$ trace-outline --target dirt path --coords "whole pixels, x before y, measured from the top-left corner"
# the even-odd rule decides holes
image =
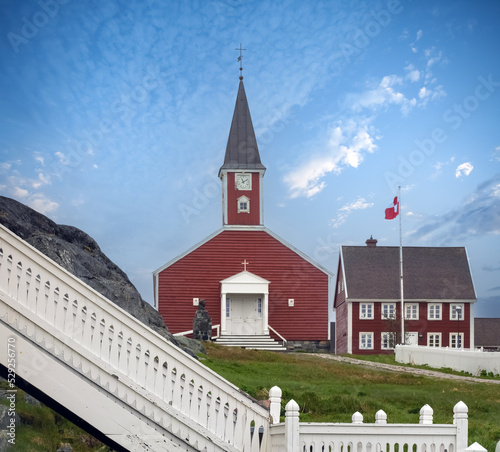
[[[426,376],[445,379],[467,381],[477,383],[481,383],[500,384],[500,380],[495,380],[472,377],[473,376],[463,376],[448,374],[441,372],[430,370],[414,368],[382,363],[373,362],[330,354],[315,354],[313,355],[325,359],[329,359],[347,363],[357,365],[391,371],[413,373],[413,374]]]

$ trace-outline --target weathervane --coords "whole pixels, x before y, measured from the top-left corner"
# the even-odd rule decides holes
[[[235,49],[235,50],[239,50],[240,54],[238,58],[237,59],[238,62],[240,62],[240,66],[239,71],[240,69],[240,75],[239,79],[242,80],[243,80],[242,69],[243,71],[242,64],[242,60],[243,56],[242,51],[244,50],[248,50],[242,48],[242,44],[240,42],[240,47]]]

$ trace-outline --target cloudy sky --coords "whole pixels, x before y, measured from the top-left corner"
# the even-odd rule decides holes
[[[75,226],[89,233],[112,260],[124,269],[147,301],[152,302],[152,272],[221,227],[221,193],[217,173],[223,159],[238,86],[240,42],[243,48],[244,81],[265,172],[265,226],[335,273],[340,245],[362,245],[371,234],[382,245],[399,245],[399,222],[384,220],[384,213],[401,185],[403,242],[407,246],[466,246],[478,297],[476,316],[500,316],[500,62],[500,1],[485,1],[342,1],[248,0],[182,1],[0,0],[0,193],[27,204],[57,222]]]

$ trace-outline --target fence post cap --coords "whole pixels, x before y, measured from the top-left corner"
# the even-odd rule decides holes
[[[467,406],[463,401],[459,401],[454,407],[453,412],[454,410],[454,418],[467,418],[468,411],[468,407]]]
[[[482,446],[479,443],[475,442],[467,448],[465,450],[469,452],[487,452],[487,450]],[[497,446],[496,451],[498,448],[498,443]]]
[[[282,390],[277,386],[273,386],[269,391],[269,397],[276,397],[281,398],[282,394]]]
[[[427,404],[421,408],[420,413],[420,424],[425,425],[429,425],[433,424],[433,409]]]
[[[362,424],[363,422],[363,416],[361,413],[357,412],[355,412],[352,416],[352,423],[357,424]]]
[[[386,424],[387,422],[387,415],[383,410],[379,410],[375,415],[375,423],[380,424]]]
[[[289,412],[294,413],[292,412],[297,412],[298,414],[299,409],[299,405],[292,399],[286,404],[285,408],[287,416]]]

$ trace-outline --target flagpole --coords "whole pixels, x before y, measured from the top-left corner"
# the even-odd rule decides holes
[[[398,188],[398,201],[399,199],[398,207],[398,211],[400,231],[400,292],[401,314],[401,344],[404,345],[405,343],[404,314],[404,301],[403,278],[403,258],[402,235],[402,226],[401,203],[401,185]]]

